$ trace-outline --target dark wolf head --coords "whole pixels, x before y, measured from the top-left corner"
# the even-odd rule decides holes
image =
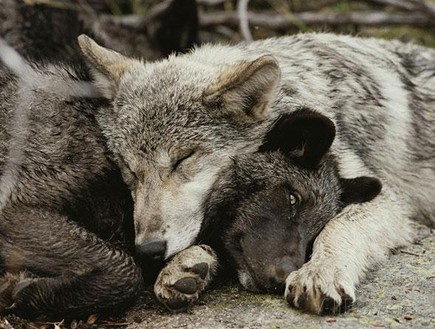
[[[248,289],[255,291],[280,291],[284,286],[285,280],[289,273],[301,267],[310,256],[313,241],[325,225],[348,204],[366,202],[375,197],[381,191],[381,183],[377,178],[361,177],[350,179],[340,177],[335,159],[328,151],[335,134],[334,124],[324,116],[310,111],[303,110],[281,117],[267,137],[265,143],[258,153],[236,157],[230,169],[221,175],[207,201],[206,219],[202,230],[201,241],[206,242],[210,240],[217,250],[224,248],[236,266],[241,284]]]

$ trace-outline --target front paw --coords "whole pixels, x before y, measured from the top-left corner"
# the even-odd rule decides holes
[[[200,293],[204,291],[206,287],[211,281],[217,269],[217,257],[213,250],[209,247],[204,245],[193,246],[177,254],[163,269],[160,273],[154,286],[154,292],[159,301],[163,303],[169,310],[176,311],[183,310],[192,303],[198,300]]]
[[[291,273],[286,280],[285,298],[290,305],[298,308],[304,311],[320,315],[335,314],[344,312],[351,308],[352,304],[355,299],[355,285],[347,281],[342,270],[328,266],[308,262],[299,270]]]

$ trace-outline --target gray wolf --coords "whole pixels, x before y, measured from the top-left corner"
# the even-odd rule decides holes
[[[24,62],[18,54],[0,40],[0,58],[6,65],[0,64],[0,270],[0,315],[12,313],[29,319],[54,320],[82,318],[94,313],[105,314],[123,310],[135,300],[143,286],[142,268],[146,274],[151,271],[152,263],[142,262],[139,266],[134,259],[133,203],[130,192],[123,181],[119,170],[112,158],[97,122],[99,113],[105,115],[110,109],[110,104],[102,98],[89,79],[88,71],[82,67]],[[185,272],[189,272],[191,278],[203,280],[205,286],[213,272],[215,259],[209,259],[213,253],[209,248],[198,246],[188,250],[191,268],[184,263]],[[181,287],[185,280],[174,286]],[[186,258],[183,252],[178,256]]]
[[[371,200],[381,192],[381,181],[372,177],[359,177],[348,179],[340,177],[336,160],[328,151],[334,139],[335,131],[333,123],[327,118],[317,113],[303,109],[281,117],[266,137],[267,143],[256,153],[235,157],[229,169],[220,174],[207,200],[204,220],[198,240],[209,245],[218,252],[221,266],[226,261],[228,266],[236,269],[241,283],[247,290],[256,291],[283,292],[287,276],[302,266],[310,256],[313,242],[326,223],[349,204],[366,202]],[[283,140],[292,142],[282,143]]]
[[[412,236],[410,220],[415,219],[434,227],[435,160],[434,123],[435,51],[417,46],[385,41],[327,34],[302,34],[296,36],[276,38],[231,46],[219,45],[204,45],[185,55],[176,56],[154,63],[143,63],[101,47],[84,35],[79,38],[80,47],[93,71],[101,92],[114,106],[98,122],[135,201],[134,209],[135,243],[140,253],[168,258],[194,243],[203,222],[204,203],[220,171],[230,166],[232,157],[255,152],[261,147],[263,139],[279,116],[303,108],[311,109],[331,119],[337,127],[337,135],[330,152],[337,158],[340,175],[345,178],[364,176],[379,177],[383,186],[382,192],[370,202],[350,205],[326,224],[314,242],[311,259],[298,270],[289,274],[285,295],[290,304],[315,313],[321,313],[324,298],[332,298],[339,309],[344,297],[355,300],[355,288],[365,271],[387,254],[390,249],[409,242]]]
[[[80,33],[89,33],[106,45],[150,60],[189,48],[197,41],[197,15],[195,1],[186,0],[167,1],[149,16],[143,18],[142,33],[134,33],[128,24],[111,22],[109,17],[94,17],[90,12],[60,9],[44,5],[29,6],[20,1],[0,0],[0,34],[21,54],[32,61],[30,65],[18,61],[19,72],[14,72],[0,64],[0,230],[2,237],[0,243],[0,269],[1,273],[0,314],[13,313],[27,318],[59,320],[63,318],[85,317],[91,313],[121,310],[134,301],[142,284],[142,276],[148,277],[154,270],[154,264],[142,259],[143,272],[134,261],[133,201],[117,167],[112,160],[96,120],[97,112],[108,105],[93,88],[88,69],[83,66],[76,38]],[[6,52],[7,46],[0,39],[0,52]],[[80,289],[90,287],[84,294]]]

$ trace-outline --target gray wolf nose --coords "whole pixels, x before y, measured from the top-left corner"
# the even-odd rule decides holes
[[[140,245],[136,245],[136,254],[139,258],[140,259],[145,258],[152,259],[157,261],[161,261],[164,259],[166,251],[167,246],[167,242],[163,240],[164,241],[154,241],[145,243]]]

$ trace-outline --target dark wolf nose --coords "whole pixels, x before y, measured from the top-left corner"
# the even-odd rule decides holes
[[[285,282],[286,279],[289,274],[297,269],[293,261],[288,257],[284,257],[276,263],[275,268],[275,278],[276,278],[278,282]]]
[[[294,263],[290,257],[286,256],[276,262],[269,272],[269,276],[270,290],[277,292],[283,291],[285,284],[286,279],[289,274],[297,269]]]
[[[152,242],[148,242],[140,245],[136,245],[136,254],[140,259],[147,258],[152,259],[157,261],[161,261],[164,260],[165,255],[167,246],[167,242],[165,241],[154,241]]]

